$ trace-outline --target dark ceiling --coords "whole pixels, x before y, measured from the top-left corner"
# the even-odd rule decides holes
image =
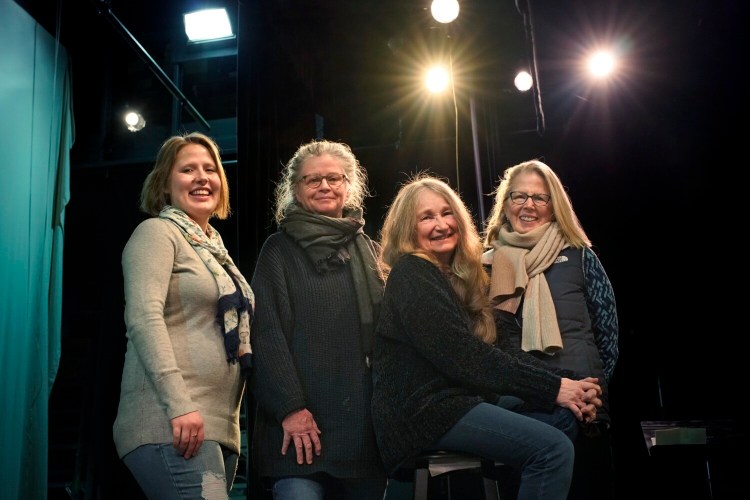
[[[370,147],[403,139],[406,127],[419,134],[419,140],[444,140],[453,134],[441,129],[440,120],[435,110],[425,111],[424,97],[414,94],[414,64],[425,64],[427,54],[452,50],[454,70],[464,83],[457,88],[459,93],[469,88],[480,98],[507,92],[508,85],[499,81],[528,56],[523,19],[512,0],[463,1],[459,20],[446,28],[431,19],[428,1],[360,0],[347,2],[291,1],[292,0],[257,1],[215,0],[146,1],[145,0],[100,0],[59,1],[57,11],[48,2],[21,1],[67,49],[73,66],[77,139],[73,153],[74,166],[151,158],[159,141],[177,128],[206,129],[191,109],[211,124],[210,133],[218,135],[229,152],[237,147],[232,144],[241,94],[248,88],[238,88],[238,75],[244,69],[250,78],[262,78],[261,89],[271,89],[248,99],[273,100],[267,120],[282,120],[277,133],[279,140],[297,144],[316,135],[315,115],[323,120],[326,137],[344,140],[354,146]],[[227,5],[239,38],[218,44],[187,45],[181,16],[195,5]],[[127,107],[144,107],[148,127],[136,135],[121,128],[119,117]],[[517,128],[536,127],[532,108],[520,113]],[[176,99],[161,75],[174,82],[186,100]],[[286,116],[304,115],[304,123],[284,123]],[[441,128],[452,129],[452,117]],[[422,136],[431,131],[438,136],[431,138]]]
[[[76,132],[73,165],[86,165],[151,158],[160,141],[176,129],[206,129],[188,108],[194,108],[229,152],[236,150],[236,119],[248,110],[238,104],[259,100],[259,126],[274,128],[273,141],[295,145],[317,135],[315,116],[323,120],[325,136],[363,148],[406,141],[451,141],[455,130],[450,101],[429,102],[414,89],[413,68],[431,53],[451,53],[456,75],[461,131],[469,130],[467,96],[475,98],[484,144],[494,152],[523,144],[518,156],[547,154],[563,134],[618,133],[619,127],[654,128],[653,133],[676,132],[706,115],[723,117],[726,110],[712,98],[726,93],[712,90],[703,74],[722,62],[714,56],[730,54],[741,30],[733,30],[745,9],[740,1],[662,0],[644,1],[462,0],[459,19],[447,27],[430,20],[428,0],[363,0],[338,2],[303,0],[64,0],[17,0],[66,46],[72,63]],[[607,89],[595,88],[580,79],[574,59],[596,39],[619,45],[630,71]],[[234,41],[188,47],[182,27],[182,14],[199,5],[226,5],[239,36]],[[508,92],[505,77],[520,62],[527,61],[533,49],[538,65],[543,116],[533,110],[533,97],[516,98]],[[147,129],[135,135],[120,127],[119,117],[124,108],[146,106]],[[158,66],[185,96],[181,106],[154,70]],[[506,166],[516,160],[515,154],[505,159],[490,155],[483,163],[498,161]],[[612,135],[591,141],[609,148]]]

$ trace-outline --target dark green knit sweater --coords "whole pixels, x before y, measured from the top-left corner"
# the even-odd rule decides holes
[[[360,343],[360,320],[356,296],[349,266],[319,275],[303,249],[284,233],[278,232],[267,239],[261,250],[251,284],[256,297],[256,309],[251,331],[251,341],[254,354],[251,387],[258,405],[252,439],[254,463],[261,477],[307,474],[323,471],[337,477],[385,477],[377,449],[371,420],[370,405],[372,389],[371,372],[366,366]],[[303,408],[310,410],[321,430],[322,456],[314,458],[312,465],[298,465],[293,445],[284,457],[280,454],[283,432],[280,421],[289,413]]]
[[[472,334],[469,320],[447,280],[435,265],[421,258],[409,255],[401,258],[393,267],[388,278],[376,333],[374,361],[373,419],[381,455],[387,471],[391,474],[400,462],[433,444],[473,407],[484,401],[495,403],[498,394],[514,395],[541,409],[553,409],[560,386],[560,377],[481,341]]]

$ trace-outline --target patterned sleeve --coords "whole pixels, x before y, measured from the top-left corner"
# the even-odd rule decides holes
[[[585,249],[583,263],[585,280],[587,307],[592,323],[595,340],[600,354],[607,383],[611,381],[619,353],[618,339],[619,335],[618,319],[614,292],[608,277],[599,259],[591,249]]]

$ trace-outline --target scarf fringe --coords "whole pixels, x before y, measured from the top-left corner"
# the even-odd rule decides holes
[[[224,343],[228,361],[233,364],[237,363],[239,358],[238,353],[239,353],[240,341],[239,329],[242,322],[241,316],[246,313],[248,317],[248,324],[252,323],[253,315],[253,310],[248,300],[238,289],[234,293],[220,297],[217,304],[217,309],[216,320],[221,329],[224,334]],[[228,331],[225,331],[225,314],[232,310],[236,310],[238,315],[238,322],[236,327]]]

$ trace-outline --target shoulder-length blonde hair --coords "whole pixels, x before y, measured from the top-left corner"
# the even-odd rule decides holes
[[[550,167],[541,161],[537,160],[529,160],[506,169],[494,194],[496,198],[487,222],[484,244],[489,248],[498,237],[501,227],[506,226],[506,229],[512,229],[505,210],[505,203],[507,202],[515,180],[520,175],[526,173],[534,173],[540,176],[545,182],[550,191],[554,219],[558,224],[568,244],[575,248],[591,247],[591,243],[573,209],[571,201],[560,179]]]
[[[418,246],[416,230],[419,195],[425,190],[430,190],[444,198],[450,206],[457,223],[459,240],[450,265],[449,277],[453,288],[472,320],[474,335],[489,344],[493,344],[497,337],[493,316],[488,303],[487,294],[488,276],[481,263],[482,246],[480,237],[469,211],[457,193],[444,181],[425,173],[419,173],[406,182],[400,189],[388,210],[381,232],[381,260],[382,268],[387,276],[397,259],[406,254],[413,254],[432,262],[437,266],[438,262]]]
[[[275,189],[275,219],[278,225],[284,217],[288,208],[295,203],[294,186],[301,178],[300,173],[304,164],[309,158],[329,155],[340,160],[347,178],[348,186],[348,193],[344,204],[344,208],[364,209],[364,198],[371,195],[367,186],[367,174],[347,144],[323,140],[314,140],[300,146],[285,166],[282,172],[281,179]]]
[[[212,216],[221,219],[226,219],[231,213],[229,202],[229,189],[226,174],[220,158],[219,149],[213,139],[199,132],[194,132],[181,135],[173,136],[164,141],[160,148],[153,168],[144,181],[140,196],[140,207],[142,211],[156,217],[163,208],[171,203],[167,188],[173,166],[179,151],[186,146],[192,144],[200,145],[206,148],[217,168],[221,183],[219,202]]]

